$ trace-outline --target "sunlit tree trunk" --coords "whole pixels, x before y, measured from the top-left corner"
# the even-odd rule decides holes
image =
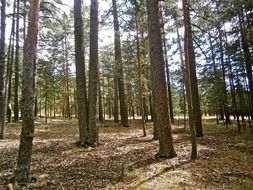
[[[173,145],[173,141],[171,131],[171,127],[170,118],[168,110],[168,99],[166,89],[166,85],[164,65],[164,60],[163,55],[161,33],[160,28],[159,15],[158,0],[146,0],[147,7],[148,19],[148,31],[150,51],[151,71],[152,88],[152,92],[154,97],[154,102],[155,108],[154,112],[156,112],[157,116],[159,139],[159,151],[158,155],[161,157],[172,157],[176,156]]]
[[[33,68],[34,60],[36,57],[38,26],[39,0],[31,1],[29,17],[28,31],[27,35],[30,38],[26,38],[25,45],[25,49],[23,71],[23,82],[22,91],[23,89],[22,97],[23,101],[22,112],[22,129],[21,133],[19,149],[16,169],[14,173],[15,179],[20,182],[28,182],[30,178],[30,170],[32,151],[33,142],[34,134],[34,108],[33,110],[34,103],[34,99],[33,76]]]

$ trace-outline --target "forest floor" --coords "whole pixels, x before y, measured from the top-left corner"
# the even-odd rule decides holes
[[[64,120],[56,119],[47,124],[40,122],[36,123],[34,145],[31,168],[31,173],[35,177],[33,183],[22,186],[16,184],[12,184],[10,180],[15,167],[19,141],[20,128],[21,124],[8,124],[6,131],[6,140],[0,140],[0,189],[4,189],[8,186],[16,189],[74,190],[93,189],[131,189],[147,190],[182,189],[243,189],[248,190],[253,189],[253,136],[248,130],[239,135],[236,131],[235,126],[229,126],[228,129],[222,125],[217,125],[211,120],[204,120],[204,137],[198,138],[198,157],[195,161],[190,160],[191,149],[189,133],[178,126],[173,126],[173,136],[175,149],[177,153],[177,157],[170,159],[163,159],[154,157],[158,149],[158,142],[152,140],[152,124],[147,123],[147,137],[142,137],[142,129],[140,121],[131,121],[131,128],[123,128],[109,122],[100,126],[99,147],[86,149],[75,146],[75,143],[78,139],[78,129],[76,120]]]

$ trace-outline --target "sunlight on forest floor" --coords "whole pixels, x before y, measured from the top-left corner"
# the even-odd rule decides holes
[[[76,120],[55,119],[46,124],[39,120],[36,125],[33,154],[31,171],[33,176],[37,178],[37,181],[22,188],[14,184],[14,189],[71,189],[140,189],[138,190],[168,189],[253,189],[253,135],[248,131],[244,131],[242,135],[236,132],[235,126],[231,126],[227,129],[222,125],[214,125],[212,120],[203,120],[205,136],[198,139],[198,159],[194,161],[190,161],[190,154],[191,148],[190,143],[189,134],[181,128],[181,123],[175,122],[175,126],[173,126],[173,133],[175,149],[177,153],[177,157],[170,159],[163,159],[155,157],[158,147],[158,142],[152,140],[152,123],[147,123],[147,137],[142,137],[142,129],[140,121],[131,121],[131,128],[123,128],[116,124],[109,122],[100,125],[100,146],[96,148],[90,148],[86,149],[76,147],[75,143],[78,139],[78,129]],[[4,189],[14,171],[18,148],[20,128],[21,124],[8,124],[6,134],[6,139],[0,141],[0,189]]]

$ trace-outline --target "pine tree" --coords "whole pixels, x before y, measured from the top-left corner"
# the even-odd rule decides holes
[[[19,149],[16,169],[14,173],[15,179],[19,182],[28,182],[30,179],[30,169],[32,152],[34,133],[34,112],[33,108],[34,104],[33,71],[33,65],[35,61],[36,55],[37,44],[38,24],[39,0],[31,1],[29,17],[28,31],[27,35],[30,38],[26,38],[25,45],[24,55],[23,76],[23,88],[22,97],[23,101],[22,112],[22,129],[21,133]]]

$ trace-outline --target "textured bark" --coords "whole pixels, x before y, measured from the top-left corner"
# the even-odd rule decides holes
[[[77,97],[78,111],[78,115],[79,135],[80,141],[82,144],[86,144],[87,137],[88,133],[87,132],[88,128],[87,105],[87,98],[86,85],[85,68],[84,47],[84,34],[83,30],[82,9],[82,0],[74,0],[74,24],[75,32],[74,30],[75,36],[75,53],[76,75]]]
[[[173,145],[173,141],[171,132],[171,128],[170,117],[168,111],[168,99],[166,89],[166,85],[164,65],[164,60],[162,46],[161,32],[160,30],[159,15],[158,0],[146,0],[147,5],[148,19],[148,31],[150,51],[151,68],[152,92],[154,97],[155,111],[157,115],[158,128],[159,136],[159,151],[158,155],[161,157],[172,157],[176,156]]]
[[[98,93],[98,84],[99,86],[98,78],[99,80],[98,73],[98,4],[97,0],[91,0],[90,22],[90,52],[89,73],[89,121],[88,119],[89,127],[88,131],[89,133],[88,141],[89,145],[94,146],[98,146],[98,128],[96,120],[97,111]]]
[[[17,4],[16,9],[17,9],[16,14],[17,12],[16,21],[16,40],[15,57],[15,77],[14,94],[14,120],[16,123],[19,119],[19,93],[18,95],[19,89],[19,48],[20,50],[19,45],[19,24],[20,6],[20,0],[17,0]]]
[[[191,143],[192,147],[191,156],[192,160],[197,158],[197,150],[196,135],[194,125],[195,118],[194,115],[195,112],[193,104],[193,95],[194,97],[193,90],[194,92],[193,86],[194,80],[193,82],[192,76],[195,74],[192,74],[193,70],[192,69],[194,63],[193,62],[193,56],[190,48],[193,48],[192,43],[190,23],[189,7],[187,0],[183,0],[183,4],[184,24],[185,29],[184,36],[184,41],[185,61],[185,67],[186,65],[185,74],[186,79],[185,82],[186,86],[186,90],[188,105],[189,125],[191,136]]]
[[[33,76],[33,67],[37,46],[38,22],[39,0],[32,0],[31,3],[29,17],[28,31],[27,35],[30,38],[26,38],[25,45],[25,49],[23,71],[23,86],[22,91],[23,89],[22,96],[23,101],[22,112],[22,129],[21,133],[19,149],[16,169],[14,173],[16,180],[20,182],[28,182],[30,178],[30,168],[32,152],[33,141],[34,135],[34,99]]]
[[[2,139],[4,138],[5,120],[5,84],[4,80],[5,70],[5,41],[6,19],[6,2],[5,0],[1,0],[1,27],[0,46],[0,139]]]
[[[127,127],[129,126],[128,121],[128,111],[126,98],[125,93],[124,81],[123,76],[123,69],[122,60],[121,47],[120,32],[119,27],[118,14],[116,0],[112,0],[113,8],[114,28],[114,41],[115,57],[116,73],[116,77],[118,85],[119,98],[120,104],[120,108],[121,122],[122,126]]]
[[[199,137],[203,136],[202,125],[201,116],[200,103],[198,91],[198,86],[196,73],[195,56],[193,44],[190,18],[189,9],[189,4],[188,0],[183,0],[184,14],[185,35],[185,59],[186,63],[189,67],[189,84],[191,101],[193,109],[193,121],[196,132],[196,136]]]

